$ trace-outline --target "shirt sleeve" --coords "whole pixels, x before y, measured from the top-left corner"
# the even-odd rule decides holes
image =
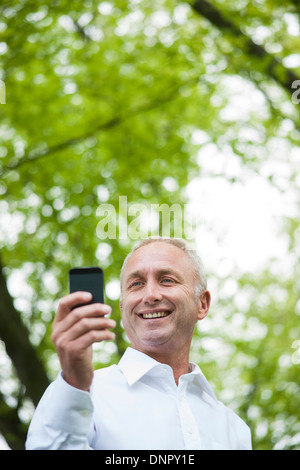
[[[47,389],[37,407],[29,428],[26,444],[26,450],[89,450],[88,437],[92,427],[93,413],[93,405],[90,393],[74,388],[65,381],[60,373],[57,378]]]
[[[251,433],[250,429],[246,423],[235,413],[231,409],[227,408],[229,415],[230,422],[231,424],[229,432],[230,439],[232,443],[233,450],[252,450]]]

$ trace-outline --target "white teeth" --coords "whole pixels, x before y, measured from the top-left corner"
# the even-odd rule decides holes
[[[150,313],[142,314],[142,317],[146,319],[157,318],[159,318],[167,316],[170,313],[168,312],[152,312]]]

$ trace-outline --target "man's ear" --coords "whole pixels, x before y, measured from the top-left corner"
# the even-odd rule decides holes
[[[122,312],[122,300],[120,300],[120,309]]]
[[[211,296],[209,291],[208,290],[204,290],[200,295],[198,302],[198,320],[202,320],[203,319],[207,316],[209,309],[211,300]]]

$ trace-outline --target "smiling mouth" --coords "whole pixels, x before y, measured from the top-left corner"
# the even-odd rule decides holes
[[[171,311],[159,311],[157,312],[151,312],[143,313],[139,314],[140,317],[144,319],[151,319],[162,318],[166,317],[171,314]]]

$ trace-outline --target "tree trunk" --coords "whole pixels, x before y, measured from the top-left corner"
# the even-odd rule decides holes
[[[16,371],[18,377],[25,388],[24,394],[32,400],[36,406],[47,385],[48,387],[49,381],[43,365],[30,341],[28,332],[21,319],[19,312],[15,309],[12,298],[8,291],[5,277],[3,271],[2,265],[0,263],[0,337],[5,345],[7,353],[11,359]]]
[[[29,334],[21,319],[19,312],[15,309],[12,297],[8,291],[6,281],[1,263],[0,264],[0,338],[4,342],[7,353],[15,367],[18,378],[22,384],[22,396],[29,397],[36,406],[49,383],[49,381],[43,365],[29,339]],[[18,406],[14,408],[7,405],[2,394],[0,392],[0,432],[5,438],[9,446],[15,450],[24,449],[27,427],[20,419],[18,412]],[[22,401],[20,396],[20,405]]]

